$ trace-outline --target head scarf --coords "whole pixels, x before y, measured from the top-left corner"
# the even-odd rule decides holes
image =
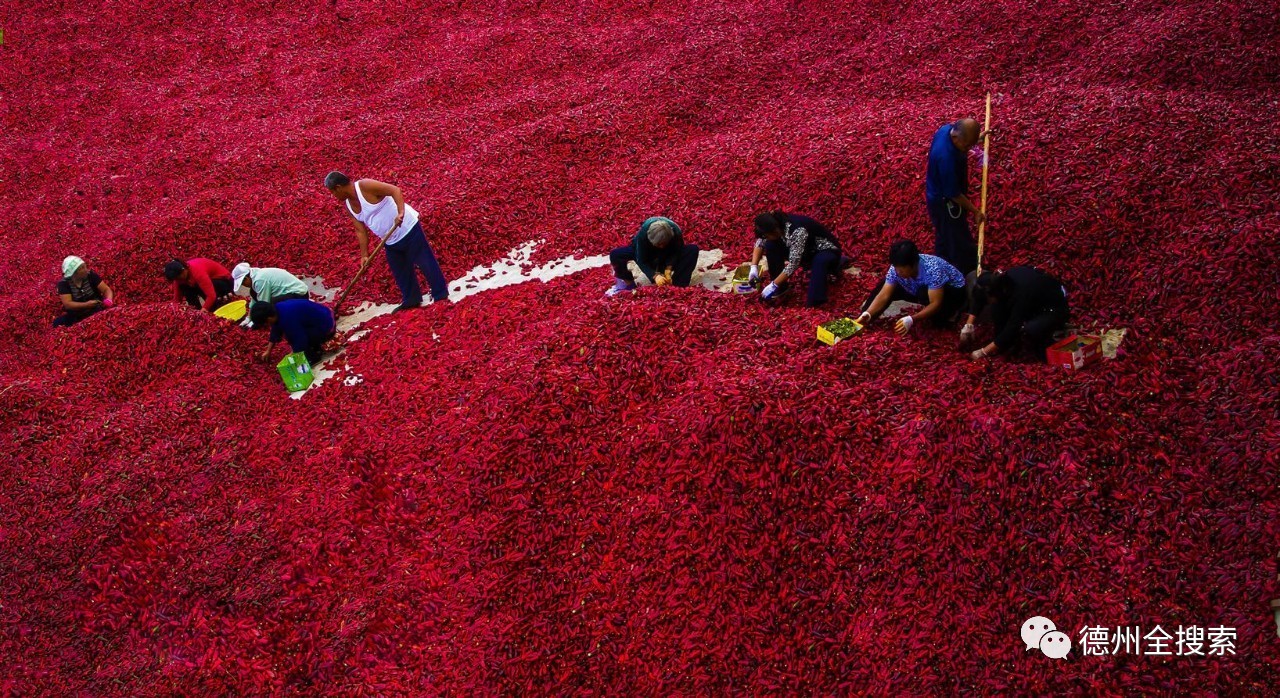
[[[68,256],[63,260],[62,267],[64,278],[70,279],[80,267],[84,266],[85,264],[84,260],[79,257],[72,255],[74,256]]]

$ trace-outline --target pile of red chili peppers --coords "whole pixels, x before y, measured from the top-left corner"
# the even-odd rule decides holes
[[[7,219],[0,245],[0,557],[0,693],[23,695],[625,693],[629,694],[1275,692],[1280,646],[1271,613],[1280,525],[1280,347],[1275,310],[1280,219],[1280,32],[1271,6],[1246,0],[1124,3],[618,2],[211,3],[39,4],[8,18],[0,54],[0,169]],[[344,284],[360,264],[347,216],[320,183],[333,168],[402,186],[451,280],[529,240],[542,240],[536,260],[607,253],[651,214],[673,217],[692,241],[736,264],[749,255],[753,214],[781,207],[828,223],[863,273],[842,280],[828,309],[763,308],[752,298],[695,289],[652,289],[606,301],[607,268],[509,287],[374,321],[335,363],[340,375],[293,402],[272,369],[251,362],[265,338],[170,302],[160,266],[173,256],[249,262]],[[1127,327],[1123,357],[1076,372],[1002,359],[974,365],[954,350],[955,335],[923,328],[903,340],[881,325],[830,348],[814,341],[816,324],[855,313],[899,236],[932,247],[923,198],[924,153],[938,125],[979,113],[987,90],[995,97],[987,267],[1034,263],[1066,282],[1078,328]],[[1061,662],[1024,649],[1017,630],[1030,615],[1049,616],[1076,641],[1083,625],[1235,627],[1235,654],[1207,657],[1073,654]],[[119,306],[64,330],[53,329],[59,261],[79,254],[116,289]],[[394,301],[391,276],[379,262],[352,299]]]

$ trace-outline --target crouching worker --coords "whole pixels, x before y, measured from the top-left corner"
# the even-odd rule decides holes
[[[67,256],[62,263],[63,279],[57,283],[57,292],[60,297],[64,313],[53,321],[53,326],[70,326],[103,309],[112,307],[114,303],[113,291],[96,273],[90,270],[81,258],[74,256]]]
[[[294,353],[303,352],[310,363],[314,364],[320,359],[324,344],[335,335],[335,322],[333,312],[322,304],[306,299],[292,299],[278,302],[274,304],[260,301],[253,304],[250,311],[250,319],[254,328],[270,328],[269,345],[258,358],[264,361],[268,360],[272,351],[282,338],[286,339]]]
[[[857,321],[864,325],[879,317],[892,301],[905,301],[925,306],[916,313],[902,316],[895,325],[895,331],[902,335],[908,334],[916,322],[930,318],[935,326],[946,326],[966,303],[965,279],[958,269],[939,257],[921,254],[915,244],[908,240],[900,240],[891,246],[889,254],[890,267],[885,277],[870,294]]]
[[[276,303],[287,300],[309,299],[308,288],[305,283],[287,271],[277,268],[255,268],[246,263],[239,263],[232,271],[232,293],[238,293],[242,285],[246,288],[252,300],[270,303]]]
[[[692,275],[697,263],[699,248],[692,244],[685,244],[681,229],[674,221],[663,217],[652,217],[645,220],[629,245],[616,248],[610,254],[610,260],[616,280],[615,286],[605,293],[610,297],[635,289],[635,279],[627,263],[634,261],[642,273],[657,286],[667,286],[686,287],[690,285]]]
[[[192,258],[185,262],[175,259],[167,263],[164,268],[165,278],[171,282],[175,301],[180,302],[184,301],[195,308],[210,312],[230,299],[233,284],[231,274],[226,268],[214,261],[204,258]]]
[[[798,269],[807,269],[809,274],[806,307],[817,307],[828,301],[828,288],[831,278],[838,274],[842,258],[839,242],[829,230],[812,218],[777,211],[758,215],[754,220],[755,242],[751,264],[750,279],[754,283],[759,277],[759,262],[763,256],[767,261],[772,281],[761,291],[762,300],[773,299],[786,291],[788,282]]]
[[[982,360],[1014,349],[1025,336],[1026,348],[1041,360],[1045,361],[1045,350],[1052,344],[1054,333],[1066,326],[1069,314],[1065,289],[1058,279],[1030,266],[1016,266],[1002,273],[985,272],[978,277],[972,306],[961,333],[962,343],[971,341],[975,333],[973,323],[985,304],[989,302],[996,333],[993,341],[971,353],[972,360]]]

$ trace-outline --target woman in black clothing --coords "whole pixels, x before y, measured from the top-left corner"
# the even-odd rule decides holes
[[[89,269],[82,258],[74,256],[68,256],[63,263],[64,278],[57,283],[57,291],[60,297],[64,313],[53,321],[54,326],[69,326],[103,309],[112,307],[114,303],[113,291],[99,275]]]
[[[1014,349],[1024,337],[1026,346],[1042,361],[1056,331],[1065,327],[1069,314],[1065,289],[1058,279],[1030,266],[1016,266],[1002,273],[985,272],[979,277],[974,293],[973,305],[961,333],[961,339],[966,342],[974,336],[973,322],[986,303],[990,302],[996,335],[989,344],[971,353],[972,360],[980,360]]]

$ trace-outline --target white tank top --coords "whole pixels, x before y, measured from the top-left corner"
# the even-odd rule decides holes
[[[348,209],[352,216],[367,227],[375,235],[385,240],[388,245],[398,243],[419,221],[417,212],[406,201],[404,218],[400,227],[392,232],[391,228],[397,214],[397,207],[392,196],[386,196],[377,204],[372,204],[363,196],[359,180],[355,184],[355,190],[362,209],[358,214],[353,210],[349,201],[345,202]]]

